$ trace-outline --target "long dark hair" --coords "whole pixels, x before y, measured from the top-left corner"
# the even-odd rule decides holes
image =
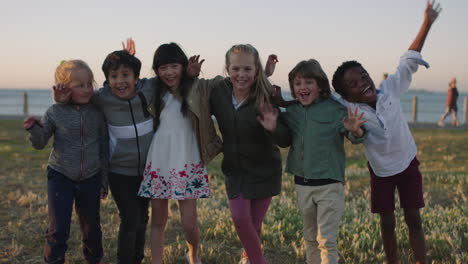
[[[154,54],[152,68],[157,77],[158,74],[158,68],[163,65],[173,63],[178,63],[182,65],[182,70],[180,83],[178,91],[178,96],[182,99],[181,106],[181,111],[184,116],[186,116],[188,109],[187,98],[192,82],[187,73],[188,59],[182,49],[175,43],[166,43],[168,44],[163,44],[157,48]],[[155,127],[159,126],[160,116],[161,112],[164,107],[163,96],[170,90],[160,78],[156,78],[155,104],[156,106]]]

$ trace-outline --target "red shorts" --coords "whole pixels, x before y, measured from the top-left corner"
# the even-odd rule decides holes
[[[407,168],[402,172],[392,176],[384,177],[377,177],[368,163],[368,168],[371,175],[371,209],[372,213],[381,213],[395,210],[395,188],[397,188],[400,200],[400,208],[421,208],[425,206],[423,197],[422,184],[422,176],[419,170],[419,162],[416,157],[415,157]]]

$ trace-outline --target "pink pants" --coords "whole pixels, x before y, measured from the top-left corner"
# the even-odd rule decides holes
[[[229,200],[231,214],[235,227],[237,233],[251,264],[267,264],[263,254],[261,246],[261,228],[264,217],[270,204],[272,198],[270,197],[262,199],[245,199],[241,195],[233,199]]]

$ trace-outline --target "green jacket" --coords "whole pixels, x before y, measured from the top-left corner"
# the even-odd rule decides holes
[[[367,135],[367,132],[360,138],[355,138],[350,132],[345,129],[342,121],[343,117],[347,116],[347,109],[337,102],[331,99],[316,99],[310,106],[304,106],[298,104],[288,107],[285,112],[281,113],[278,123],[286,125],[289,129],[279,125],[273,134],[275,141],[279,146],[284,147],[290,146],[286,166],[286,172],[309,179],[333,179],[345,183],[345,162],[344,139],[345,135],[353,144],[362,143]]]
[[[257,199],[269,197],[279,194],[281,187],[282,164],[279,148],[274,144],[271,136],[267,134],[262,126],[257,120],[259,113],[256,107],[254,98],[247,99],[236,111],[232,104],[232,84],[228,78],[222,78],[218,77],[208,81],[211,88],[210,100],[211,112],[216,117],[223,140],[223,145],[222,149],[224,156],[222,163],[222,170],[225,176],[226,187],[229,198],[234,198],[241,194],[248,199]]]

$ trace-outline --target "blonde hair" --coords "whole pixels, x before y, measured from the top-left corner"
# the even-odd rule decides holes
[[[254,59],[254,63],[257,71],[256,80],[253,86],[250,91],[251,96],[255,97],[255,105],[259,106],[265,103],[269,103],[270,99],[269,98],[273,91],[273,88],[271,84],[268,80],[264,72],[260,59],[258,51],[250,44],[239,44],[231,47],[226,53],[225,58],[226,70],[227,72],[230,65],[230,56],[233,54],[239,54],[243,53],[252,55]]]
[[[72,78],[71,76],[73,71],[78,70],[87,70],[90,75],[92,81],[94,84],[94,77],[92,72],[90,68],[84,61],[80,60],[65,60],[67,61],[62,61],[58,67],[56,68],[55,75],[55,83],[62,83],[66,85],[70,84],[72,82]]]

